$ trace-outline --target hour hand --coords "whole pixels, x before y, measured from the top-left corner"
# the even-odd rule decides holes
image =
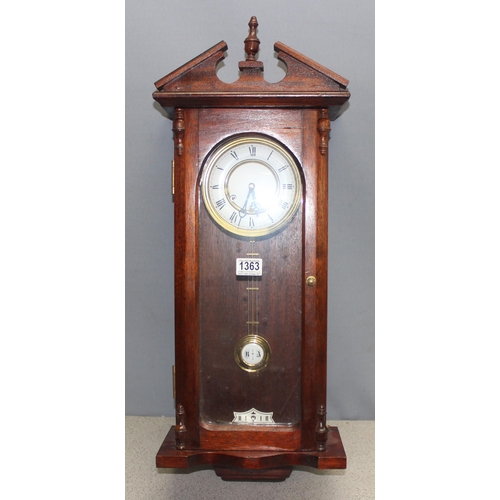
[[[250,198],[251,198],[255,201],[255,185],[254,183],[250,183],[248,193],[244,203],[240,210],[240,214],[246,215],[247,211],[247,205]]]

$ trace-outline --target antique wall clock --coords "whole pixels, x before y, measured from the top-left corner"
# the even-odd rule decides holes
[[[336,118],[349,96],[348,81],[278,41],[274,48],[288,69],[283,81],[270,84],[263,79],[263,64],[255,58],[259,46],[256,17],[252,17],[245,42],[246,60],[239,63],[240,78],[230,85],[219,80],[215,70],[228,48],[223,41],[155,83],[153,98],[165,108],[173,120],[174,144],[173,179],[175,226],[175,346],[174,395],[176,402],[176,425],[170,429],[156,457],[157,468],[182,468],[208,463],[224,480],[284,480],[298,464],[323,469],[346,468],[346,457],[337,427],[326,426],[327,258],[327,176],[330,121]]]

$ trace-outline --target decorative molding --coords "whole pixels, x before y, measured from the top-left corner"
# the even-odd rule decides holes
[[[184,143],[183,145],[185,127],[184,114],[183,109],[179,108],[175,108],[175,115],[173,123],[174,141],[174,147],[177,155],[182,156],[184,149]]]
[[[324,108],[320,110],[320,116],[318,122],[317,129],[320,135],[320,144],[319,148],[322,155],[326,155],[328,151],[329,134],[331,129],[329,116],[328,109]]]

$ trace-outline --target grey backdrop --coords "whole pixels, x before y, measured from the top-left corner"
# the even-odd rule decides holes
[[[350,80],[351,100],[347,109],[340,118],[332,123],[329,164],[330,172],[329,204],[328,419],[374,419],[374,4],[373,0],[311,0],[307,1],[257,0],[251,2],[212,0],[128,0],[126,6],[126,415],[174,416],[171,370],[174,361],[173,290],[173,205],[170,190],[170,162],[173,157],[172,123],[151,97],[154,82],[222,40],[228,44],[227,56],[218,74],[222,80],[230,82],[238,78],[237,62],[245,58],[243,42],[248,33],[248,21],[253,14],[259,19],[258,37],[261,41],[259,59],[264,62],[265,79],[277,82],[284,74],[273,51],[273,43],[280,41]]]

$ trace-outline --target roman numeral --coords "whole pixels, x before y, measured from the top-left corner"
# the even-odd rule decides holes
[[[279,172],[281,172],[285,170],[290,167],[289,165],[285,165],[278,169]]]
[[[211,188],[212,189],[219,189],[219,185],[214,185],[210,186]]]
[[[291,184],[283,184],[282,187],[284,190],[291,190],[293,189],[293,185]]]
[[[231,156],[235,159],[237,160],[239,159],[237,154],[234,150],[230,152]]]
[[[226,204],[226,199],[224,198],[219,200],[216,202],[216,206],[220,211]]]
[[[278,203],[278,204],[281,208],[286,209],[288,206],[288,202],[286,202],[282,200],[281,199]]]
[[[252,157],[256,156],[256,146],[252,146],[254,145],[250,146],[249,147],[250,156],[252,156]]]

